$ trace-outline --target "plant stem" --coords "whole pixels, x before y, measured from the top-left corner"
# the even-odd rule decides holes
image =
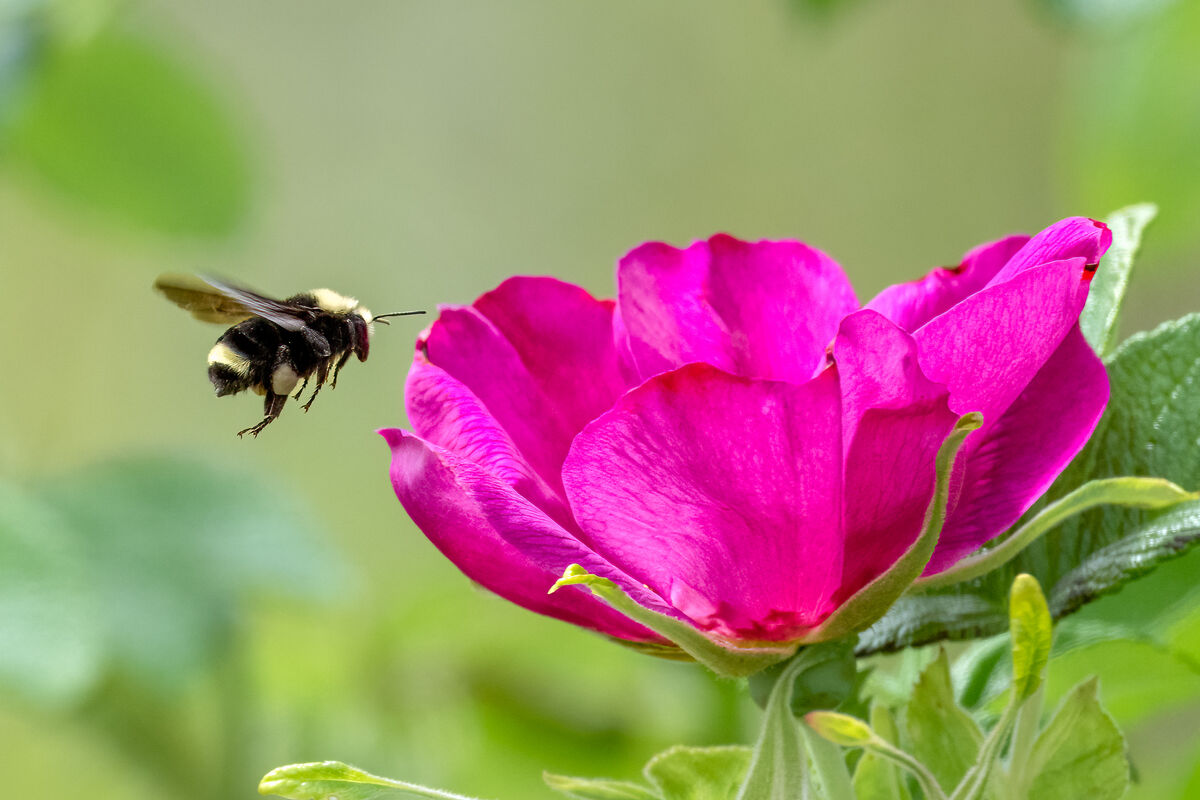
[[[825,800],[854,800],[855,797],[850,777],[841,748],[816,733],[805,722],[796,720],[803,737]]]

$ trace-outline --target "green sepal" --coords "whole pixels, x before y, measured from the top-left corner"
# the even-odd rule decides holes
[[[983,425],[983,416],[976,411],[960,417],[939,448],[936,458],[936,477],[933,495],[927,507],[921,531],[917,538],[891,567],[853,595],[819,626],[802,639],[806,643],[825,641],[838,638],[863,630],[882,617],[895,602],[921,574],[934,551],[945,519],[950,489],[950,480],[956,457],[966,437]]]
[[[791,696],[796,676],[807,666],[803,650],[796,658],[789,662],[772,689],[746,777],[735,800],[792,800],[798,796],[807,796],[809,785],[806,753],[797,721],[791,712]]]
[[[688,624],[646,608],[635,602],[612,580],[589,573],[579,564],[571,564],[564,572],[563,576],[548,590],[552,593],[565,586],[578,585],[586,586],[598,597],[624,615],[663,636],[714,672],[725,677],[744,677],[785,659],[795,652],[797,644],[757,643],[745,645],[728,641],[728,647],[718,643],[716,637],[710,638]]]
[[[1091,481],[1045,507],[1031,519],[995,546],[960,561],[952,568],[927,578],[919,578],[913,585],[913,591],[943,587],[976,578],[994,570],[1014,559],[1018,554],[1044,534],[1072,516],[1102,505],[1115,505],[1138,509],[1157,510],[1167,508],[1185,501],[1200,499],[1200,494],[1189,492],[1169,481],[1159,478],[1137,477],[1118,477]]]
[[[259,794],[280,796],[296,800],[406,800],[412,798],[442,800],[476,800],[465,796],[376,776],[340,762],[327,761],[323,762],[296,764],[276,768],[263,777],[258,788]]]

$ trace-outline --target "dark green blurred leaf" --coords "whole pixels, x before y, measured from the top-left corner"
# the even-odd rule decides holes
[[[957,704],[950,678],[949,661],[944,651],[940,651],[938,657],[928,666],[915,686],[904,716],[904,725],[908,752],[928,767],[944,790],[952,791],[976,760],[984,736],[975,721]]]
[[[1129,769],[1125,754],[1124,740],[1116,724],[1100,705],[1097,696],[1097,681],[1091,679],[1077,687],[1064,700],[1045,729],[1038,736],[1028,767],[1034,777],[1028,796],[1030,800],[1116,800],[1124,794],[1129,782]]]
[[[1121,34],[1095,42],[1073,76],[1072,107],[1064,113],[1066,142],[1065,152],[1077,203],[1084,207],[1115,207],[1140,199],[1152,199],[1164,210],[1156,228],[1156,241],[1169,247],[1194,242],[1196,218],[1200,218],[1200,181],[1182,177],[1200,175],[1200,95],[1195,91],[1200,79],[1200,4],[1190,0],[1160,1],[1155,5],[1171,7],[1138,25],[1121,27]],[[1071,0],[1070,5],[1095,10],[1121,5],[1150,7],[1154,0],[1127,0],[1123,3]]]
[[[249,200],[248,168],[239,133],[212,92],[168,51],[150,42],[110,30],[81,46],[60,49],[39,75],[26,104],[10,129],[8,155],[23,162],[65,194],[105,214],[162,232],[218,237],[230,233],[244,216]]]
[[[1073,517],[1031,545],[1005,567],[971,581],[923,594],[903,597],[885,618],[860,636],[860,653],[891,649],[943,638],[967,638],[995,634],[1006,629],[1003,598],[1017,572],[1033,574],[1046,589],[1055,620],[1149,572],[1161,563],[1183,554],[1200,540],[1200,500],[1156,512],[1110,506]],[[1089,444],[1064,472],[1031,514],[1091,479],[1129,475],[1161,476],[1191,490],[1200,486],[1200,462],[1195,453],[1200,434],[1200,394],[1194,388],[1200,380],[1200,315],[1192,315],[1130,338],[1109,358],[1108,367],[1112,391],[1109,406]]]
[[[759,706],[765,708],[775,684],[785,670],[794,675],[791,699],[792,714],[799,717],[812,710],[837,708],[850,697],[856,685],[857,668],[853,652],[855,640],[851,637],[804,648],[790,661],[775,665],[751,676],[749,682],[751,696]],[[791,668],[795,660],[803,660],[803,665],[798,671]]]
[[[95,681],[102,663],[100,611],[87,577],[89,567],[76,548],[67,523],[52,508],[14,486],[0,483],[0,684],[42,704],[59,705],[75,699]]]
[[[376,776],[339,762],[328,761],[319,763],[297,764],[278,768],[265,775],[259,786],[260,794],[281,796],[296,800],[405,800],[409,798],[432,798],[436,800],[473,800],[460,795]]]
[[[646,777],[664,800],[733,800],[746,775],[752,756],[751,748],[738,746],[718,747],[694,747],[676,746],[655,756],[644,768]]]
[[[75,555],[86,565],[85,585],[94,593],[94,622],[103,636],[109,663],[152,686],[171,687],[208,665],[231,636],[238,607],[249,592],[264,591],[321,599],[345,581],[344,566],[324,547],[296,501],[238,470],[220,470],[194,463],[156,458],[132,458],[98,464],[46,483],[39,495],[62,516]]]

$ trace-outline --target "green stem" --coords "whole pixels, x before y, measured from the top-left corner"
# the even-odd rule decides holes
[[[1019,800],[1026,796],[1030,776],[1027,775],[1029,758],[1032,753],[1038,733],[1044,698],[1044,682],[1020,707],[1017,713],[1010,752],[1008,775],[1009,795],[1013,800]]]
[[[976,763],[967,773],[951,795],[949,800],[977,800],[982,797],[993,767],[998,758],[1004,743],[1015,721],[1019,706],[1014,694],[1001,717],[980,748]]]
[[[882,758],[889,760],[911,773],[916,780],[927,800],[946,800],[946,796],[935,777],[923,763],[911,755],[876,736],[865,746],[868,750]]]
[[[854,800],[855,797],[850,777],[841,748],[819,735],[805,722],[796,720],[812,761],[815,773],[820,784],[824,800]]]

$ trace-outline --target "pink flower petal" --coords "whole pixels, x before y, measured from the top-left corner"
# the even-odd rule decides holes
[[[924,373],[949,388],[951,409],[959,415],[978,410],[984,415],[984,430],[995,422],[1020,394],[1057,349],[1076,322],[1087,296],[1088,285],[1084,258],[1075,258],[1028,269],[1005,283],[996,284],[976,293],[914,332]],[[984,438],[976,432],[968,442]]]
[[[568,587],[548,596],[548,591],[569,564],[578,563],[592,573],[613,579],[641,605],[669,612],[660,600],[604,561],[491,472],[400,429],[380,430],[392,449],[391,477],[397,496],[412,519],[436,547],[470,579],[510,601],[531,610],[624,639],[639,641],[658,641],[659,637],[619,614],[581,587]]]
[[[1078,258],[1082,258],[1087,266],[1095,268],[1111,244],[1112,238],[1111,232],[1104,223],[1084,217],[1071,217],[1054,224],[1036,235],[1026,243],[990,281],[991,285],[1002,283],[1027,270],[1049,262]]]
[[[957,418],[949,409],[947,387],[930,381],[920,370],[915,339],[877,312],[867,309],[848,316],[842,323],[833,351],[841,379],[844,446],[846,450],[844,499],[846,540],[840,588],[834,598],[839,604],[889,568],[920,534],[935,482],[935,463],[937,451]]]
[[[629,338],[629,349],[642,379],[692,362],[704,362],[736,374],[796,382],[806,382],[819,367],[841,317],[858,307],[853,291],[839,266],[825,254],[802,243],[789,241],[748,243],[720,234],[682,250],[658,242],[641,246],[622,259],[618,267],[620,316]]]
[[[904,329],[911,332],[975,292],[981,290],[1030,239],[1026,236],[1012,236],[979,246],[967,253],[957,267],[938,268],[919,280],[890,286],[866,304],[866,308],[878,311]]]
[[[622,398],[615,408],[587,427],[577,438],[564,467],[564,484],[587,543],[606,559],[669,601],[703,629],[747,639],[787,639],[822,620],[831,611],[830,600],[840,578],[843,543],[841,528],[841,447],[837,373],[832,368],[804,385],[736,377],[707,365],[697,364],[657,376]]]
[[[1039,498],[1086,443],[1104,411],[1110,390],[1104,367],[1075,325],[1025,390],[998,420],[986,430],[970,455],[962,491],[956,507],[947,520],[940,539],[925,574],[941,572],[1012,525]]]

